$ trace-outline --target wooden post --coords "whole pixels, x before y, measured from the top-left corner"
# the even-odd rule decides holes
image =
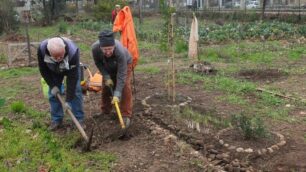
[[[174,56],[174,19],[175,13],[172,13],[171,16],[171,25],[170,23],[171,31],[171,44],[170,42],[171,46],[171,67],[172,83],[172,101],[175,102],[175,93],[176,95],[175,90],[175,71]]]
[[[28,66],[32,65],[31,64],[32,59],[31,56],[31,55],[30,40],[28,31],[29,23],[29,17],[30,11],[26,11],[26,33],[27,43],[28,57],[29,62],[28,60]]]
[[[167,28],[168,26],[167,40],[168,38],[167,46],[169,46],[168,49],[168,54],[167,67],[168,65],[167,70],[167,86],[168,100],[170,100],[171,90],[170,81],[171,83],[170,76],[170,72],[171,74],[170,70],[171,66],[170,68],[170,58],[171,54],[170,49],[170,40],[171,42],[170,38],[171,40],[170,35],[171,25],[169,22]]]

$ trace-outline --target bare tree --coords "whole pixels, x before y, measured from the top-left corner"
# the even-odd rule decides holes
[[[264,20],[265,15],[264,17],[264,15],[267,2],[267,0],[262,0],[262,9],[261,16],[261,20]]]

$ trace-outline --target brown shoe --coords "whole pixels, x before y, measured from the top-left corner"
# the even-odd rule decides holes
[[[62,122],[60,122],[52,121],[49,127],[48,126],[48,130],[53,131],[57,130],[58,129],[62,126]]]

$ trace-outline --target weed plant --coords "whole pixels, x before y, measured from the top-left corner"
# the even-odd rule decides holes
[[[12,103],[10,107],[11,107],[12,112],[17,113],[22,113],[26,112],[26,107],[24,103],[25,102],[20,101],[16,101]]]
[[[232,120],[232,122],[233,126],[240,130],[243,133],[244,137],[246,140],[263,138],[268,136],[269,134],[268,130],[266,128],[262,119],[258,117],[250,117],[246,115],[243,113],[239,114],[241,115],[233,115]]]

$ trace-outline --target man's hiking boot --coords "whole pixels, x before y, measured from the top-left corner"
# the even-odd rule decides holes
[[[131,123],[131,118],[129,117],[123,117],[123,119],[126,129],[128,129],[130,127]]]
[[[48,130],[53,131],[57,130],[58,129],[62,126],[62,122],[60,122],[52,121],[49,127],[48,126]]]

